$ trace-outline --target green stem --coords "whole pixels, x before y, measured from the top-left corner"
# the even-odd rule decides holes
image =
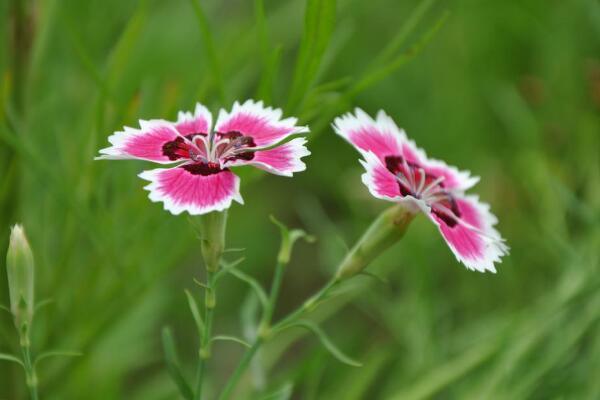
[[[304,302],[302,305],[272,326],[272,331],[278,331],[284,328],[288,325],[296,321],[306,313],[315,309],[321,301],[325,299],[331,289],[337,285],[341,281],[336,277],[334,277],[317,292]]]
[[[262,320],[260,325],[259,330],[258,336],[269,337],[270,326],[273,314],[275,309],[275,305],[278,297],[281,285],[283,278],[285,266],[283,262],[278,262],[276,267],[274,276],[270,292],[268,304],[264,312]]]
[[[267,306],[264,311],[263,316],[258,331],[257,337],[251,347],[245,353],[231,376],[227,382],[219,398],[220,399],[228,399],[237,385],[242,375],[248,367],[252,359],[264,341],[268,339],[271,335],[271,322],[283,278],[285,267],[289,259],[280,255],[276,267],[272,283]],[[284,238],[284,248],[289,244]],[[291,250],[288,245],[287,250]]]
[[[215,272],[207,271],[207,285],[204,304],[205,308],[205,322],[204,329],[202,333],[196,379],[196,386],[194,394],[194,400],[198,400],[202,398],[202,392],[206,367],[207,362],[211,355],[211,340],[214,310],[216,303],[216,296],[214,284]]]
[[[264,340],[260,337],[258,337],[249,349],[245,353],[228,381],[219,397],[219,400],[224,400],[229,399],[232,393],[240,379],[242,375],[248,367],[254,356],[262,344]]]
[[[194,395],[194,400],[200,400],[202,396],[203,385],[206,373],[206,365],[211,356],[211,346],[212,330],[214,311],[216,304],[216,294],[215,279],[220,266],[221,258],[225,248],[225,237],[227,217],[227,211],[221,212],[213,212],[200,216],[201,237],[201,249],[207,273],[207,277],[204,306],[205,323],[200,342],[199,357],[196,378],[196,383]]]
[[[21,346],[23,361],[26,377],[26,385],[30,394],[30,400],[39,400],[37,388],[38,384],[34,366],[32,362],[30,348],[30,341],[27,333],[21,337],[20,342]]]

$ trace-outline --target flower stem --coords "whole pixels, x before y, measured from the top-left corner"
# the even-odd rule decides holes
[[[194,400],[200,400],[202,397],[202,393],[206,369],[206,365],[211,356],[211,344],[213,320],[216,303],[216,287],[215,282],[216,274],[219,269],[221,259],[225,246],[225,237],[227,217],[227,211],[222,212],[214,212],[201,216],[200,221],[202,234],[201,243],[202,254],[206,268],[207,274],[204,304],[204,328],[200,340],[200,344],[198,364],[196,378],[196,384],[194,394]]]
[[[38,391],[37,387],[38,385],[37,378],[34,366],[32,362],[31,354],[30,349],[30,344],[29,335],[26,333],[22,333],[20,341],[24,367],[26,376],[26,385],[30,394],[30,400],[38,400]]]
[[[278,331],[284,328],[291,323],[295,322],[298,319],[304,315],[304,313],[314,310],[317,306],[327,295],[331,289],[337,285],[341,281],[336,277],[334,277],[317,292],[308,299],[302,303],[302,305],[275,324],[272,328],[273,331]]]
[[[285,266],[283,262],[278,262],[276,267],[274,276],[269,296],[269,300],[266,308],[264,311],[260,326],[259,325],[258,337],[268,337],[270,334],[270,326],[276,303],[279,293],[281,285],[283,278]]]
[[[261,346],[263,342],[267,340],[271,335],[271,322],[284,274],[286,262],[280,257],[276,266],[267,305],[263,313],[257,336],[250,348],[248,348],[231,376],[227,382],[222,392],[219,397],[219,400],[223,400],[228,399],[231,395],[242,375],[248,367],[252,359]]]
[[[257,337],[257,338],[249,349],[245,353],[225,386],[222,392],[219,397],[219,400],[224,400],[229,399],[238,382],[242,375],[248,367],[254,356],[262,344],[264,339]]]
[[[216,296],[214,284],[214,279],[215,273],[208,271],[207,274],[207,285],[204,304],[205,308],[205,324],[201,339],[201,343],[199,353],[199,357],[196,380],[196,389],[194,393],[194,400],[198,400],[202,398],[202,391],[206,366],[206,364],[211,355],[211,348],[210,350],[214,310],[216,303]]]

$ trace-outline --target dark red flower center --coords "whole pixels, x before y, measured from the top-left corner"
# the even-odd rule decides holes
[[[189,160],[193,163],[186,164],[182,167],[193,174],[208,175],[220,172],[227,168],[222,167],[223,163],[234,161],[239,159],[248,161],[254,159],[254,152],[251,148],[256,147],[254,139],[239,132],[232,131],[232,132],[223,133],[217,132],[211,137],[204,133],[190,134],[184,136],[180,136],[173,140],[166,143],[162,146],[162,153],[172,161],[181,160]]]
[[[443,178],[429,173],[424,168],[418,164],[407,160],[400,156],[389,156],[385,158],[386,168],[396,176],[401,194],[403,196],[411,196],[424,201],[430,206],[433,213],[450,227],[455,226],[461,216],[460,211],[452,194],[444,187]]]

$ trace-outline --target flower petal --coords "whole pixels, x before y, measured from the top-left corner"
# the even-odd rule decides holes
[[[447,189],[461,192],[467,190],[475,185],[481,179],[477,176],[471,176],[470,171],[462,171],[452,166],[447,165],[446,163],[440,160],[432,159],[428,159],[424,167],[426,172],[436,177],[444,177],[442,184]]]
[[[422,200],[409,196],[402,196],[397,178],[391,173],[377,156],[371,152],[363,153],[364,160],[360,160],[366,172],[362,176],[362,181],[367,187],[369,191],[374,197],[390,201],[406,203],[411,208],[415,211],[421,211],[428,212],[429,208]]]
[[[205,214],[212,211],[221,211],[230,207],[233,199],[242,204],[244,204],[239,191],[240,179],[229,170],[222,170],[216,173],[205,175],[191,173],[182,166],[169,169],[157,169],[145,171],[138,175],[142,178],[152,182],[144,188],[150,192],[149,197],[153,202],[163,202],[165,209],[176,215],[186,211],[191,215]]]
[[[483,272],[487,271],[496,272],[494,263],[501,262],[501,257],[508,254],[509,249],[494,226],[497,222],[496,217],[491,213],[488,205],[479,201],[477,196],[456,197],[456,204],[461,215],[458,223],[450,227],[445,221],[433,213],[428,213],[429,217],[437,226],[458,261],[462,262],[468,269]]]
[[[273,145],[294,134],[305,133],[309,131],[307,127],[303,126],[296,126],[297,119],[292,117],[281,120],[282,112],[280,109],[265,108],[262,101],[256,102],[248,100],[241,105],[237,102],[234,103],[232,111],[229,113],[222,109],[219,114],[215,128],[215,131],[220,133],[239,132],[246,136],[252,137],[257,147],[265,147]]]
[[[156,120],[146,121],[140,120],[141,129],[136,129],[128,127],[124,127],[124,131],[119,131],[110,136],[108,139],[112,146],[100,150],[101,155],[94,159],[139,159],[151,161],[164,164],[173,163],[163,152],[163,146],[167,143],[176,139],[180,135],[170,122],[162,120]]]
[[[248,165],[252,165],[271,173],[278,175],[291,177],[294,173],[303,171],[307,168],[301,158],[311,154],[305,145],[307,141],[305,138],[296,138],[284,144],[268,150],[255,151],[253,159],[249,160],[240,159],[224,164],[228,167]]]
[[[177,121],[175,125],[180,134],[185,135],[202,133],[207,135],[210,131],[212,126],[212,116],[206,107],[199,103],[197,103],[193,114],[190,112],[179,112]]]
[[[382,111],[379,111],[375,120],[373,119],[361,109],[355,108],[355,114],[349,113],[335,119],[333,126],[335,132],[349,142],[362,153],[371,152],[375,154],[381,161],[385,163],[385,158],[389,156],[404,156],[409,162],[418,163],[422,163],[426,158],[426,154],[411,141],[407,137],[404,131],[398,127],[390,117]]]

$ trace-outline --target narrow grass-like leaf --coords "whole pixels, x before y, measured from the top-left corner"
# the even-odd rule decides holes
[[[204,330],[204,322],[198,308],[198,306],[192,294],[186,289],[185,292],[189,307],[196,325],[197,331],[200,336]]]
[[[266,22],[266,17],[265,13],[264,0],[255,0],[254,5],[254,9],[256,24],[257,35],[259,48],[259,52],[261,56],[261,59],[264,69],[268,63],[269,51],[269,35]]]
[[[204,283],[195,278],[193,280],[195,284],[196,284],[204,289],[209,289],[209,287]]]
[[[24,366],[23,362],[18,358],[12,355],[4,353],[0,353],[0,360],[8,361],[16,363],[22,366]]]
[[[82,356],[82,352],[68,351],[62,351],[58,350],[60,351],[50,351],[44,352],[37,356],[34,362],[34,365],[36,365],[43,360],[48,358],[55,357],[75,357]]]
[[[223,253],[229,253],[242,252],[246,250],[245,248],[228,248],[224,250]]]
[[[346,355],[336,346],[326,334],[318,325],[311,321],[307,320],[302,320],[286,326],[281,329],[286,329],[296,327],[301,327],[306,329],[310,331],[318,337],[320,341],[323,345],[336,359],[345,364],[355,367],[361,367],[362,364]]]
[[[72,47],[84,70],[97,86],[104,97],[109,97],[109,89],[106,83],[106,81],[96,62],[93,60],[80,35],[75,28],[67,13],[60,13],[60,18],[61,22],[60,26],[69,40]]]
[[[263,397],[261,397],[261,400],[289,400],[293,393],[293,382],[286,382],[283,386],[273,392],[267,394]]]
[[[234,342],[240,344],[245,347],[250,348],[251,346],[249,343],[240,338],[234,336],[224,335],[217,335],[213,337],[212,336],[211,341],[229,341]]]
[[[491,356],[498,347],[500,342],[499,341],[491,343],[486,342],[433,369],[430,373],[426,374],[419,379],[407,388],[391,396],[389,400],[414,400],[427,399],[431,398],[441,390],[451,384],[471,371]]]
[[[296,62],[293,80],[289,96],[287,108],[292,112],[301,103],[308,90],[312,85],[316,76],[324,54],[330,41],[330,38],[335,26],[336,12],[336,0],[307,0],[305,13],[304,30],[300,47]]]
[[[258,87],[256,97],[268,104],[272,103],[273,89],[281,61],[282,50],[282,46],[277,46],[272,51],[268,58],[267,63],[263,66],[264,69]]]
[[[387,61],[397,53],[405,42],[408,37],[419,24],[425,14],[437,0],[423,0],[413,11],[403,24],[401,28],[391,40],[387,44],[381,52],[373,61],[371,65],[374,67]]]
[[[0,305],[0,310],[2,310],[8,312],[10,315],[11,311],[10,308],[7,307],[3,305]]]
[[[181,394],[186,400],[191,400],[193,397],[193,393],[190,387],[182,373],[173,336],[170,327],[164,327],[162,334],[162,341],[165,358],[170,376],[178,387]]]
[[[413,59],[421,52],[444,24],[449,15],[449,11],[445,11],[442,15],[430,29],[423,34],[415,44],[409,49],[395,58],[385,65],[369,73],[349,89],[345,96],[347,98],[352,98],[362,91],[385,78]]]
[[[35,305],[35,310],[34,308],[35,313],[40,312],[38,311],[49,305],[55,302],[54,301],[53,299],[46,299],[39,302]]]
[[[225,103],[227,99],[219,60],[217,54],[211,29],[208,22],[208,19],[202,6],[199,0],[189,0],[194,10],[201,36],[201,40],[204,47],[206,55],[218,94],[220,98],[221,102]]]
[[[227,271],[232,275],[248,284],[255,292],[263,308],[268,306],[268,297],[266,293],[258,281],[252,277],[246,274],[245,273],[234,268],[232,268]]]
[[[241,257],[236,260],[232,262],[227,262],[223,260],[221,260],[221,267],[219,271],[215,274],[214,279],[214,283],[216,284],[220,278],[228,273],[231,269],[235,268],[241,263],[245,260],[245,257]]]
[[[123,72],[142,31],[147,18],[147,0],[140,0],[134,14],[128,22],[125,28],[113,48],[108,62],[107,81],[110,85],[114,85],[118,78],[119,74]]]

